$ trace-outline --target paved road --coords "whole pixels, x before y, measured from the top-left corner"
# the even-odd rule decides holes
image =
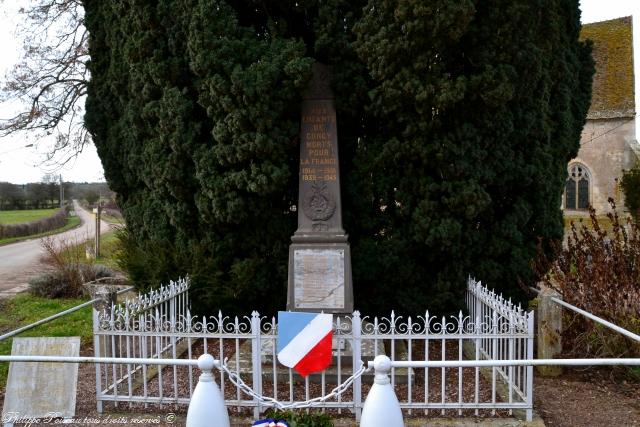
[[[0,294],[7,291],[13,291],[25,289],[29,280],[48,268],[40,261],[45,252],[41,246],[41,238],[18,242],[0,247]],[[75,211],[82,221],[82,226],[53,236],[57,241],[63,240],[80,243],[95,236],[95,221],[92,215],[85,211],[74,199],[73,203]],[[110,227],[108,223],[101,221],[101,233],[109,231]]]

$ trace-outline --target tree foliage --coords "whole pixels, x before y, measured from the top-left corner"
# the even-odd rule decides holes
[[[99,200],[100,199],[100,195],[96,192],[92,190],[88,190],[84,195],[84,197],[86,201],[90,206],[94,206]]]
[[[468,273],[506,291],[535,278],[530,267],[538,242],[562,238],[560,202],[568,160],[576,154],[589,102],[593,66],[588,45],[578,41],[579,25],[578,1],[540,0],[493,0],[295,1],[167,0],[152,4],[140,1],[107,2],[84,0],[91,58],[86,120],[104,165],[106,179],[117,194],[129,228],[123,262],[138,282],[152,284],[189,272],[195,281],[196,300],[205,306],[272,311],[285,305],[288,242],[296,226],[298,136],[301,96],[315,60],[332,65],[337,109],[345,227],[351,238],[356,307],[379,311],[397,307],[416,313],[428,308],[452,308],[459,305]]]
[[[45,175],[42,182],[38,183],[16,184],[5,182],[0,182],[0,210],[48,209],[60,206],[59,193],[60,186],[56,181],[52,181]]]

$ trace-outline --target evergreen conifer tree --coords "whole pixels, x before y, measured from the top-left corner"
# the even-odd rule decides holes
[[[102,159],[109,185],[117,192],[129,228],[123,260],[133,278],[142,285],[153,285],[187,272],[193,277],[195,298],[202,308],[282,310],[286,294],[288,247],[296,222],[300,102],[314,60],[332,65],[337,110],[345,229],[350,234],[356,307],[377,312],[400,307],[406,312],[456,308],[460,303],[468,274],[507,292],[535,279],[530,267],[538,243],[562,238],[560,202],[568,160],[576,154],[589,103],[593,66],[588,45],[577,40],[580,26],[577,0],[372,0],[226,1],[220,0],[104,1],[84,0],[91,55],[86,121]]]

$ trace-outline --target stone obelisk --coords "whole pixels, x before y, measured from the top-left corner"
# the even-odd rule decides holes
[[[301,118],[298,217],[298,228],[292,237],[289,256],[288,301],[286,309],[296,311],[323,311],[327,313],[351,313],[353,309],[353,296],[350,247],[342,224],[336,114],[333,95],[330,85],[330,71],[327,66],[317,63],[313,67],[313,77],[303,98]]]

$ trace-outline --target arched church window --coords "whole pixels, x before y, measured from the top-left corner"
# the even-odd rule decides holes
[[[589,198],[590,178],[589,172],[584,165],[576,163],[569,166],[569,174],[565,188],[565,209],[578,210],[584,210],[588,209],[590,202]]]

